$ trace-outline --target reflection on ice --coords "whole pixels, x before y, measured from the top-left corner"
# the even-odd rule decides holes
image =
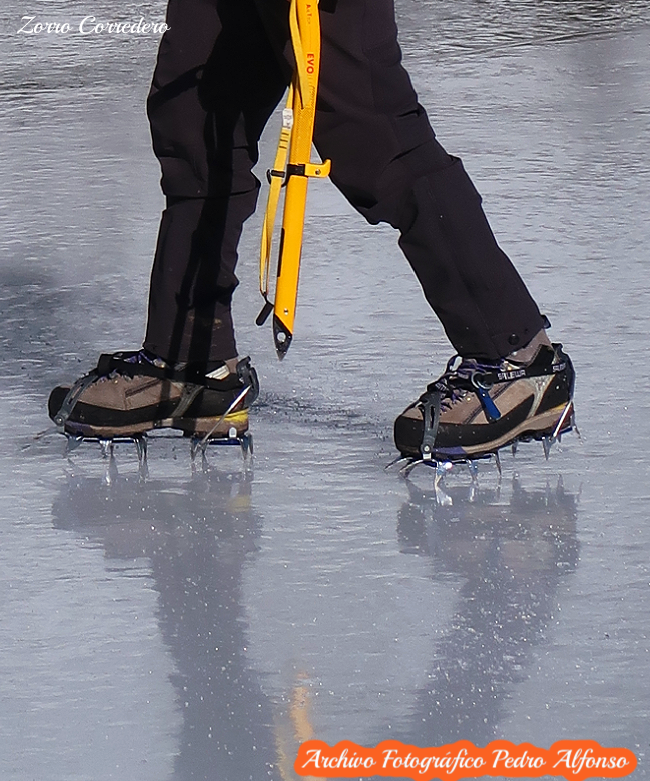
[[[560,477],[556,488],[528,491],[514,478],[509,490],[477,488],[475,484],[447,488],[453,503],[442,507],[432,491],[424,491],[409,482],[409,499],[401,508],[398,519],[398,536],[402,552],[430,557],[433,577],[440,580],[458,575],[463,578],[458,604],[442,639],[433,650],[427,686],[419,693],[412,719],[402,738],[418,745],[438,745],[464,738],[483,745],[492,739],[513,685],[526,677],[532,649],[545,639],[556,608],[558,586],[577,568],[579,545],[576,534],[576,498],[565,491]]]
[[[189,480],[174,484],[167,481],[152,480],[145,484],[126,478],[117,478],[110,486],[97,477],[71,477],[52,507],[55,527],[68,530],[103,547],[108,558],[128,560],[147,557],[153,586],[159,594],[158,621],[162,636],[174,658],[176,671],[172,679],[182,720],[175,760],[175,780],[198,778],[248,779],[279,778],[273,769],[275,762],[275,741],[268,704],[261,693],[254,672],[247,669],[243,613],[240,590],[242,566],[250,556],[254,556],[262,522],[251,506],[251,477],[245,470],[234,476],[213,471],[193,474]]]
[[[344,736],[368,745],[388,736],[421,745],[438,745],[462,738],[484,743],[493,738],[511,687],[525,677],[531,648],[543,639],[553,613],[559,583],[575,570],[578,558],[575,497],[565,491],[561,479],[555,489],[526,490],[516,477],[509,489],[480,488],[476,483],[446,488],[454,504],[442,507],[432,490],[423,490],[408,481],[409,498],[398,511],[396,536],[405,565],[413,553],[428,561],[430,584],[423,592],[422,580],[403,581],[410,568],[386,574],[383,589],[407,600],[402,607],[385,602],[370,624],[366,619],[368,592],[358,592],[355,572],[341,573],[315,626],[296,610],[295,591],[303,588],[286,577],[272,596],[275,613],[260,612],[245,603],[244,578],[254,578],[259,589],[269,584],[269,562],[259,556],[264,522],[252,496],[253,475],[245,469],[231,474],[212,468],[183,480],[147,481],[116,476],[110,485],[98,477],[71,476],[53,504],[54,525],[102,547],[109,560],[147,560],[152,585],[159,595],[157,618],[162,636],[173,657],[176,671],[172,679],[181,721],[173,778],[288,779],[298,743],[314,736],[332,743]],[[386,644],[380,617],[397,627],[421,627],[397,655]],[[354,684],[340,679],[350,654],[356,671]],[[386,677],[376,676],[377,660],[387,661]],[[394,664],[412,665],[417,657],[419,663],[405,676]],[[434,599],[450,599],[447,609],[432,609]],[[284,604],[292,611],[293,621],[283,621]],[[362,725],[354,714],[361,710],[367,715]]]

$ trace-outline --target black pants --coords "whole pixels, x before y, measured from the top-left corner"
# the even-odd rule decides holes
[[[148,105],[154,148],[162,167],[162,187],[168,201],[162,219],[151,280],[146,348],[171,361],[227,359],[236,355],[230,302],[236,285],[237,246],[244,221],[254,212],[260,184],[251,171],[258,158],[258,141],[265,124],[282,97],[291,74],[286,0],[169,0],[167,20],[170,27],[162,39]],[[539,310],[509,259],[498,246],[482,210],[480,198],[458,158],[450,157],[438,142],[401,62],[392,0],[321,0],[322,56],[315,143],[320,156],[332,159],[331,179],[352,205],[371,223],[387,222],[400,231],[399,243],[456,350],[462,355],[496,359],[524,346],[544,326]]]

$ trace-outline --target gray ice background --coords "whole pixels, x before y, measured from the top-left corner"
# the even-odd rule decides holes
[[[634,778],[648,778],[650,536],[647,450],[650,433],[649,294],[650,4],[645,0],[396,0],[406,64],[443,146],[464,158],[502,245],[514,260],[573,358],[578,374],[576,408],[583,441],[567,436],[547,461],[536,443],[504,457],[501,487],[493,464],[481,465],[477,492],[461,469],[445,485],[452,504],[437,504],[428,472],[406,481],[382,468],[393,457],[392,418],[442,369],[451,352],[388,228],[367,226],[328,183],[314,183],[311,192],[294,344],[282,365],[276,361],[269,330],[256,328],[259,214],[249,222],[242,242],[236,310],[240,352],[253,355],[264,389],[252,421],[256,449],[253,469],[246,472],[236,451],[210,452],[208,468],[192,471],[187,442],[160,440],[150,446],[148,482],[140,482],[133,448],[118,446],[116,476],[91,444],[65,459],[63,437],[33,438],[49,425],[44,406],[51,386],[90,369],[100,351],[138,347],[143,333],[147,282],[162,200],[143,107],[157,48],[156,37],[18,35],[23,14],[54,21],[163,19],[163,2],[5,0],[0,12],[1,254],[0,410],[2,414],[0,540],[0,780],[154,781],[291,779],[296,746],[307,737],[372,745],[389,737],[426,747],[465,738],[482,745],[497,738],[549,747],[555,740],[587,738],[633,750],[640,760]],[[261,170],[271,164],[277,122],[264,137]]]

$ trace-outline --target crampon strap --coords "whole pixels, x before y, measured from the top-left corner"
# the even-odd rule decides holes
[[[181,368],[174,367],[162,362],[138,361],[139,352],[120,352],[112,354],[101,354],[95,371],[98,377],[107,377],[114,373],[132,378],[140,376],[147,376],[163,380],[182,383],[189,383],[213,390],[226,391],[236,389],[239,385],[239,372],[230,374],[222,380],[213,379],[205,375],[204,370],[198,365],[189,364]],[[250,363],[250,359],[246,358],[242,361]],[[227,365],[222,361],[222,366]]]
[[[236,390],[243,387],[251,389],[246,392],[250,404],[259,396],[259,383],[257,374],[250,363],[250,358],[246,357],[239,361],[235,372],[220,380],[208,377],[197,368],[191,365],[179,369],[160,362],[158,365],[147,360],[140,361],[141,351],[101,354],[96,368],[76,381],[67,394],[53,422],[58,426],[63,427],[83,393],[88,387],[101,379],[116,375],[126,376],[132,378],[143,376],[184,384],[180,400],[171,417],[181,417],[203,389],[225,392]]]
[[[428,461],[432,460],[437,432],[438,430],[441,412],[441,392],[435,388],[433,391],[424,395],[420,401],[424,415],[424,431],[421,449],[423,460]]]
[[[422,411],[424,427],[421,449],[422,459],[426,461],[432,460],[442,407],[446,398],[453,398],[457,391],[472,391],[477,395],[488,421],[494,422],[502,416],[494,401],[489,395],[489,391],[496,383],[509,382],[524,378],[551,376],[566,370],[567,363],[565,359],[554,360],[551,364],[541,365],[532,364],[508,369],[486,366],[477,363],[476,368],[463,366],[463,362],[454,369],[452,364],[460,356],[456,356],[449,361],[446,372],[436,381],[428,385],[427,390],[417,402]]]

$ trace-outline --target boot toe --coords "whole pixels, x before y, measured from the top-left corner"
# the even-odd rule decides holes
[[[70,389],[69,387],[58,386],[53,389],[48,400],[48,411],[49,417],[53,420],[59,412]]]

